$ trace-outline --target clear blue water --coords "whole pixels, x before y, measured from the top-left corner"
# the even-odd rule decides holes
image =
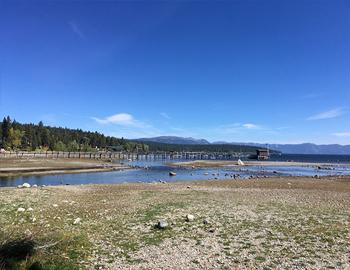
[[[332,170],[319,170],[314,166],[305,167],[297,166],[289,167],[277,166],[257,166],[241,167],[205,168],[197,168],[193,169],[187,168],[173,168],[166,165],[170,160],[165,160],[147,161],[143,160],[139,161],[127,162],[129,164],[142,167],[136,169],[120,171],[68,174],[45,175],[31,176],[0,177],[0,187],[16,186],[20,184],[27,183],[41,185],[63,185],[67,184],[71,185],[88,184],[124,183],[125,182],[155,182],[164,181],[169,182],[173,181],[196,180],[225,179],[232,179],[233,174],[242,179],[248,178],[252,176],[257,176],[261,177],[268,176],[312,176],[317,175],[321,176],[332,175],[350,175],[350,160],[350,156],[307,155],[283,155],[281,156],[274,156],[269,160],[284,161],[291,160],[296,161],[333,163]],[[175,171],[177,176],[169,176],[169,171]],[[348,164],[348,166],[340,166],[339,163]],[[148,169],[143,168],[148,165]]]

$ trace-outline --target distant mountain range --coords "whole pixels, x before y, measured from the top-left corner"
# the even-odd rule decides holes
[[[158,143],[173,144],[195,145],[197,144],[206,145],[210,144],[210,142],[204,139],[197,139],[190,137],[186,137],[168,136],[158,136],[160,137],[146,138],[142,138],[135,140],[137,141],[154,142]]]
[[[350,145],[328,144],[330,145],[318,145],[310,143],[304,143],[302,144],[268,144],[269,148],[288,154],[329,154],[350,155]],[[227,142],[223,141],[218,141],[211,143],[204,139],[196,139],[191,137],[185,138],[186,137],[168,136],[158,136],[160,137],[147,138],[143,138],[137,139],[137,141],[152,142],[170,144],[197,145],[196,144],[206,145],[211,144],[222,144],[241,145],[245,145],[261,147],[266,147],[266,144],[254,143]]]

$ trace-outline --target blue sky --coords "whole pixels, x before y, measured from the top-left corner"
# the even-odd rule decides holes
[[[36,122],[43,120],[45,124],[99,131],[109,135],[131,138],[165,135],[190,136],[214,141],[221,140],[241,142],[296,143],[305,142],[350,144],[350,1],[342,1],[159,1],[3,1],[0,6],[0,116],[9,115],[21,122]]]

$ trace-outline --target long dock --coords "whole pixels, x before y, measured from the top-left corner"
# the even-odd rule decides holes
[[[245,156],[248,154],[234,153],[227,153],[219,152],[221,153],[208,152],[160,152],[140,153],[118,152],[73,152],[51,151],[32,152],[20,151],[9,151],[0,153],[0,159],[3,158],[64,158],[87,159],[100,159],[123,160],[172,160],[176,159],[181,160],[192,160],[196,159],[201,160],[209,160],[213,159],[224,160],[236,159],[243,156]]]

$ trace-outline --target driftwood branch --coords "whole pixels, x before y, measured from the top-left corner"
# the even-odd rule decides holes
[[[44,249],[50,248],[60,243],[62,240],[58,240],[60,241],[57,241],[53,243],[45,244],[47,245],[38,246],[34,248],[35,250]]]

